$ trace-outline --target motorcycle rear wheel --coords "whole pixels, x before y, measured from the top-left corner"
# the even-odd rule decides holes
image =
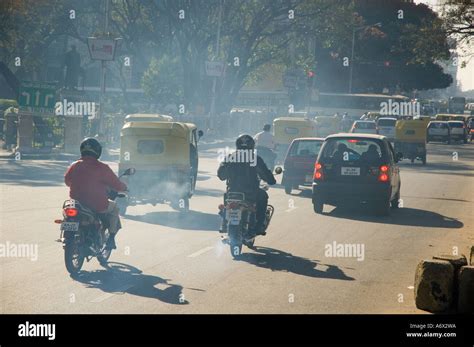
[[[65,251],[64,255],[66,270],[72,275],[79,273],[83,265],[85,257],[79,246],[76,242],[66,242],[64,249]]]

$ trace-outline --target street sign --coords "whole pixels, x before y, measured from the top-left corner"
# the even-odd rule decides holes
[[[117,39],[102,38],[88,37],[88,46],[90,54],[92,60],[101,60],[112,61],[115,57],[116,45],[118,41]]]
[[[226,65],[222,62],[216,62],[206,61],[205,65],[206,71],[207,76],[220,77],[224,74],[225,66]]]
[[[52,82],[42,82],[22,81],[20,85],[18,99],[19,113],[25,115],[34,115],[51,116],[55,114],[56,94],[56,83]]]

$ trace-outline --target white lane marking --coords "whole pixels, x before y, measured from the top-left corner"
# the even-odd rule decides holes
[[[414,286],[409,286],[406,288],[410,289],[414,289]]]
[[[117,294],[121,294],[118,292],[124,292],[129,289],[135,286],[132,284],[127,284],[123,286],[113,291],[115,292],[111,293],[106,293],[98,297],[90,302],[97,303],[104,301],[109,298],[112,297]]]
[[[206,247],[196,252],[189,255],[187,256],[190,257],[192,257],[190,258],[196,257],[200,255],[213,249],[215,247],[211,246],[208,246],[210,247]]]

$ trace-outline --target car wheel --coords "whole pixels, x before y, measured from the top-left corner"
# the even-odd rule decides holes
[[[318,200],[317,198],[313,200],[313,209],[316,214],[322,214],[323,212],[324,207],[324,203],[319,199]]]
[[[400,192],[400,186],[398,192],[392,201],[390,202],[391,208],[397,209],[399,208]]]
[[[291,194],[292,189],[292,185],[290,184],[285,184],[284,189],[286,194]]]
[[[422,158],[422,164],[425,165],[426,165],[426,161],[427,163],[426,159],[426,155],[425,154]]]

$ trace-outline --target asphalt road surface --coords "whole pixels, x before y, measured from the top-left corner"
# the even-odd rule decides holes
[[[61,206],[68,193],[62,179],[68,161],[26,160],[0,160],[0,243],[37,246],[37,257],[0,257],[0,313],[419,313],[414,304],[413,286],[415,265],[422,259],[441,253],[467,253],[470,245],[474,245],[474,186],[474,144],[458,145],[428,144],[428,164],[401,162],[403,207],[386,217],[376,217],[363,209],[343,209],[326,206],[324,216],[313,213],[309,188],[286,195],[280,185],[269,189],[270,201],[276,211],[266,237],[257,237],[255,250],[243,248],[245,253],[239,261],[233,260],[227,245],[221,243],[217,206],[222,200],[224,185],[216,176],[217,162],[216,148],[201,152],[197,192],[190,202],[191,211],[184,217],[166,205],[146,205],[130,207],[117,240],[118,247],[111,256],[109,268],[104,268],[94,259],[84,265],[81,275],[73,280],[65,269],[61,244],[54,241],[59,238],[59,226],[52,221],[61,217]],[[362,257],[329,257],[325,247],[335,244],[359,244],[365,250]],[[116,171],[116,163],[108,162]]]

